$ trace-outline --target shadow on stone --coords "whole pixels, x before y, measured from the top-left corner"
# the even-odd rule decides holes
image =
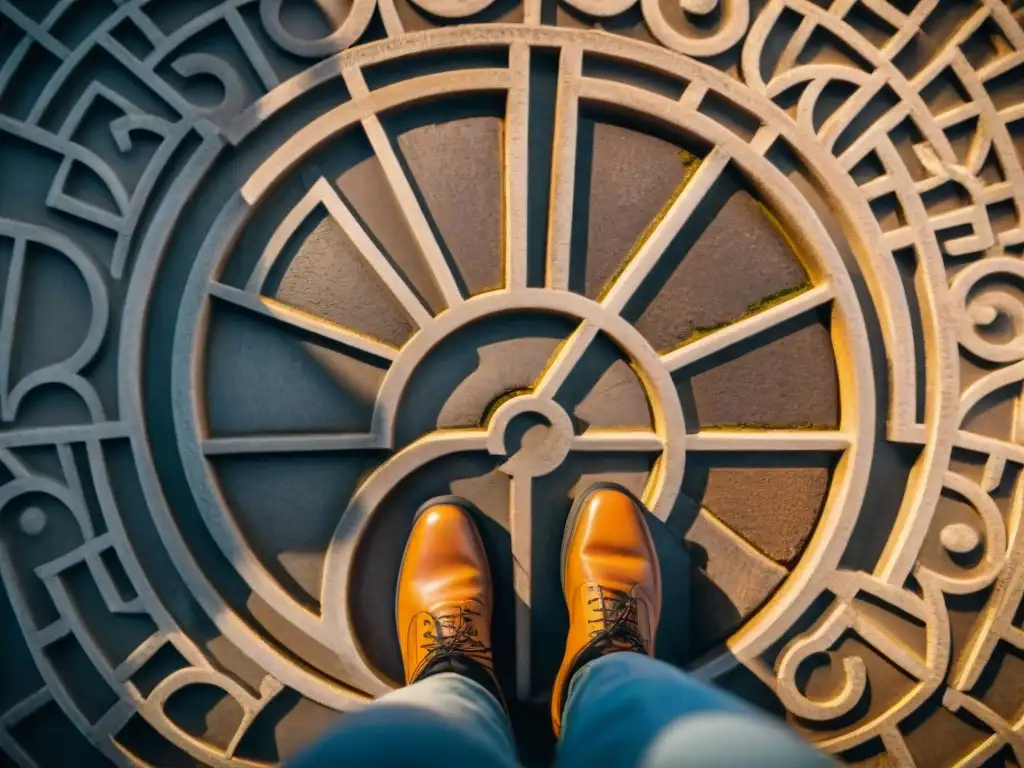
[[[573,326],[564,318],[524,312],[491,317],[455,332],[430,352],[417,367],[407,386],[396,420],[396,446],[400,447],[438,428],[479,427],[484,421],[490,406],[504,394],[529,387],[540,374],[558,343],[569,335]]]

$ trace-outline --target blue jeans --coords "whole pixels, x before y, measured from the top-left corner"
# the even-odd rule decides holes
[[[765,767],[806,768],[834,764],[784,726],[727,693],[696,680],[669,664],[639,654],[623,652],[609,655],[585,665],[571,680],[556,761],[559,768],[641,766],[648,768],[695,766],[702,768]],[[511,727],[498,701],[478,683],[453,673],[440,673],[383,696],[364,710],[344,718],[339,728],[290,763],[293,768],[320,766],[482,766],[500,768],[518,766]]]

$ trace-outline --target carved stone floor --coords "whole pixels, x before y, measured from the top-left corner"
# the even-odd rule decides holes
[[[856,765],[1020,765],[1024,755],[1024,393],[1024,35],[1021,0],[284,0],[0,0],[0,631],[0,755],[21,766],[178,765],[254,766],[280,762],[402,678],[392,611],[398,564],[414,510],[431,495],[457,493],[473,503],[497,579],[496,651],[528,764],[545,764],[553,746],[545,707],[568,623],[557,574],[561,532],[574,494],[594,480],[616,480],[644,501],[660,551],[666,592],[658,655],[775,713],[822,748]]]

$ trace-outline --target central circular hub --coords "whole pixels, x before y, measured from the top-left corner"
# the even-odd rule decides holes
[[[506,426],[505,441],[506,450],[511,459],[523,453],[535,453],[541,450],[551,437],[552,433],[550,422],[541,415],[527,412],[517,416]]]
[[[550,399],[532,394],[514,396],[497,407],[488,423],[488,449],[491,454],[511,456],[500,468],[502,472],[513,477],[538,477],[549,473],[561,465],[572,446],[575,437],[571,419],[562,407]]]

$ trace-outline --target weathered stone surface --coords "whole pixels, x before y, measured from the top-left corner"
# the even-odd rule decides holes
[[[783,427],[800,426],[820,429],[838,425],[840,413],[839,395],[828,329],[819,324],[811,323],[779,339],[770,341],[693,377],[690,384],[697,417],[701,426],[746,425],[754,427]]]
[[[579,274],[570,276],[571,287],[595,299],[624,263],[660,211],[668,204],[684,179],[685,167],[678,146],[647,134],[596,120],[584,120],[580,124],[580,157],[588,161],[578,169],[581,197],[586,203],[576,213],[588,222],[585,228],[581,227],[573,248],[579,264]]]
[[[787,575],[787,570],[762,555],[741,541],[725,526],[706,511],[702,510],[688,530],[685,538],[690,559],[696,569],[692,586],[691,643],[696,652],[706,651],[741,625],[744,620],[760,607]]]
[[[232,456],[219,458],[216,464],[221,489],[228,504],[239,513],[235,519],[241,528],[248,544],[281,584],[297,599],[318,609],[324,552],[333,532],[332,521],[338,508],[344,505],[360,482],[375,468],[378,462],[371,456],[271,456]]]
[[[351,243],[329,217],[325,217],[309,234],[288,266],[276,290],[268,290],[268,294],[281,301],[337,324],[399,347],[413,334],[414,326],[391,295],[386,286],[364,261]]]
[[[400,134],[398,145],[455,267],[471,295],[502,286],[501,224],[502,200],[500,150],[502,123],[498,117],[477,117],[415,127]]]
[[[656,279],[660,278],[652,299],[636,320],[636,326],[657,350],[668,350],[684,342],[696,333],[734,322],[765,297],[799,287],[807,281],[806,273],[792,249],[760,203],[732,177],[722,182],[723,189],[706,201],[700,212],[703,224],[687,238],[680,238],[667,250],[666,259]]]
[[[810,741],[856,765],[1021,763],[1021,517],[1024,513],[1024,318],[1021,25],[1012,3],[713,3],[468,0],[353,0],[349,3],[14,2],[0,3],[0,672],[0,761],[26,765],[246,765],[279,763],[400,679],[392,596],[413,511],[433,494],[460,493],[474,506],[496,580],[495,652],[527,764],[551,762],[545,704],[568,623],[558,577],[561,534],[573,497],[595,479],[617,481],[644,501],[666,584],[657,653],[789,720]]]
[[[224,437],[295,429],[312,432],[330,430],[355,431],[369,427],[374,402],[385,373],[379,366],[310,342],[299,337],[280,334],[269,322],[254,322],[231,308],[217,307],[210,328],[204,393],[209,413],[208,425],[212,434]]]
[[[830,474],[827,468],[718,467],[709,470],[707,487],[701,504],[765,555],[783,565],[793,565],[815,527],[823,505]]]
[[[446,307],[446,302],[437,285],[431,278],[428,265],[418,247],[408,224],[403,218],[401,209],[378,158],[372,154],[372,149],[367,145],[364,150],[371,155],[355,163],[338,176],[336,181],[339,190],[396,266],[434,312],[438,312]]]

